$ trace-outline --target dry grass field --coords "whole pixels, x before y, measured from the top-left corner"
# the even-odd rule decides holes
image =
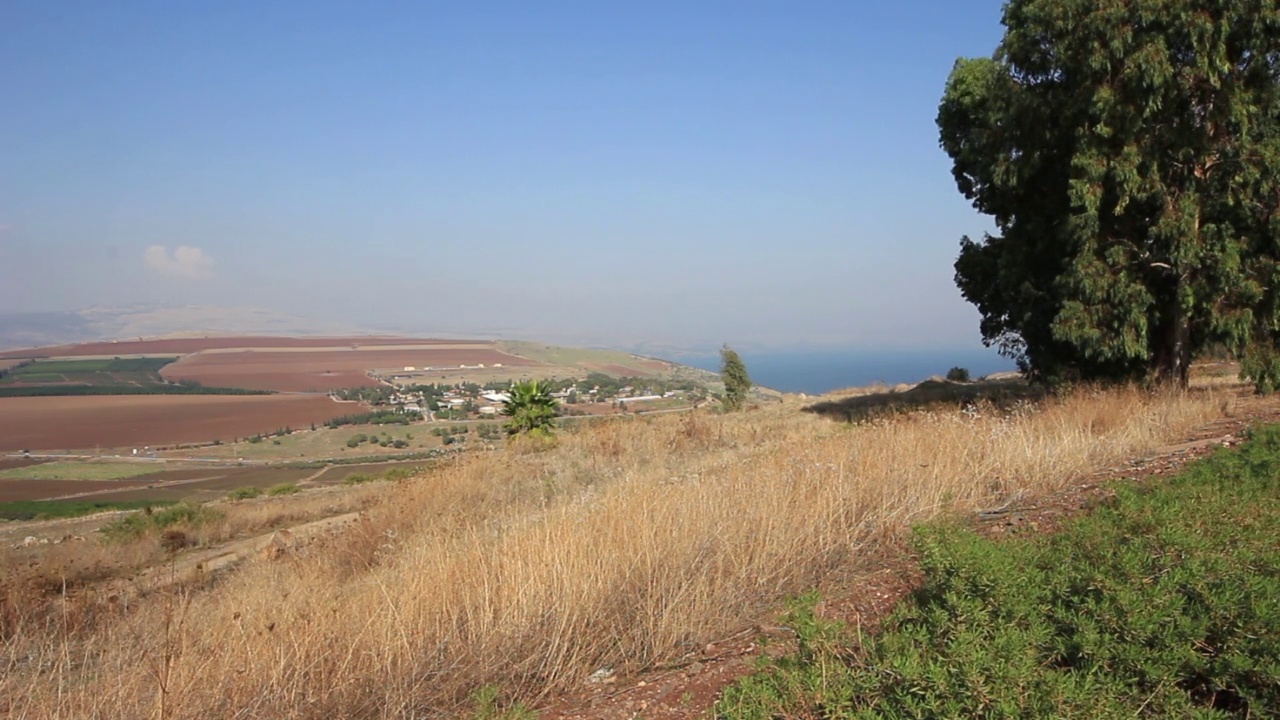
[[[509,696],[533,702],[583,683],[598,668],[632,671],[658,666],[768,615],[784,599],[834,574],[854,570],[913,525],[946,513],[1001,505],[1014,497],[1057,490],[1089,472],[1167,442],[1228,409],[1228,395],[1206,392],[1172,395],[1086,390],[1066,398],[994,407],[907,412],[860,424],[834,423],[789,403],[729,416],[700,413],[589,423],[548,445],[513,444],[507,451],[474,454],[401,483],[356,488],[370,504],[356,528],[272,560],[252,561],[217,583],[185,585],[135,598],[126,604],[89,586],[64,598],[37,582],[19,588],[14,571],[0,575],[0,711],[13,718],[457,718],[476,687],[492,683]],[[158,540],[151,536],[120,552],[154,559]]]

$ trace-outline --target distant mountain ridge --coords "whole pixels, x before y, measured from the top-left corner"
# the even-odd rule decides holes
[[[0,350],[98,341],[183,335],[271,335],[290,336],[368,334],[370,330],[338,322],[324,321],[255,308],[188,305],[176,307],[137,306],[118,308],[92,308],[73,311],[0,314]]]

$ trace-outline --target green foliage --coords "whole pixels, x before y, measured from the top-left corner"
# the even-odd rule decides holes
[[[365,424],[382,425],[389,425],[396,424],[403,425],[422,420],[422,413],[412,412],[401,413],[389,410],[383,410],[366,413],[346,415],[331,419],[324,423],[327,428],[334,429],[347,425],[361,425]]]
[[[550,435],[553,431],[556,415],[556,401],[552,398],[548,389],[535,379],[514,384],[509,391],[509,400],[504,403],[501,413],[509,419],[503,426],[509,435],[525,434]]]
[[[55,480],[112,480],[143,476],[162,471],[164,466],[154,463],[126,462],[105,462],[68,460],[44,463],[15,468],[0,470],[0,478],[8,479]]]
[[[725,386],[724,407],[726,411],[733,412],[742,409],[752,384],[745,365],[736,351],[731,348],[726,344],[721,349],[721,377]]]
[[[354,486],[372,482],[378,479],[376,476],[362,473],[354,473],[344,478],[343,483],[345,485]]]
[[[194,528],[206,523],[220,519],[223,514],[202,505],[184,502],[173,505],[158,512],[152,512],[149,506],[142,511],[127,515],[103,526],[100,531],[107,540],[117,542],[132,540],[151,532],[157,532],[173,527]]]
[[[891,617],[881,634],[858,645],[838,627],[801,614],[795,624],[801,648],[729,690],[722,705],[724,718],[821,717],[876,718],[975,717],[998,718],[1273,717],[1280,707],[1280,557],[1273,530],[1280,519],[1280,427],[1260,431],[1240,452],[1223,451],[1157,488],[1120,487],[1116,503],[1074,523],[1057,535],[994,542],[953,526],[919,530],[916,542],[927,578],[922,588]]]
[[[79,517],[96,513],[115,510],[135,510],[149,507],[173,505],[172,501],[139,500],[129,501],[86,501],[82,500],[60,501],[27,501],[12,501],[0,503],[0,519],[9,520],[42,520]]]
[[[360,433],[349,438],[345,443],[348,448],[355,448],[366,441],[368,437],[365,433]]]
[[[160,370],[178,358],[129,358],[78,360],[39,360],[0,374],[0,397],[19,397],[175,394],[182,395],[262,395],[271,393],[266,391],[231,388],[207,388],[194,381],[169,382],[160,377]]]
[[[296,483],[282,483],[270,487],[266,492],[267,495],[273,497],[297,494],[302,490]]]
[[[1190,361],[1200,349],[1219,343],[1239,356],[1254,345],[1264,349],[1255,358],[1275,353],[1280,330],[1280,248],[1273,239],[1280,228],[1280,87],[1275,67],[1280,51],[1280,9],[1243,0],[1102,3],[1061,0],[1011,0],[1004,8],[1005,36],[991,58],[960,59],[950,75],[937,120],[959,190],[995,222],[999,233],[976,242],[964,237],[955,267],[957,286],[981,312],[983,340],[1013,358],[1031,377],[1046,381],[1155,378],[1185,385]],[[1262,387],[1280,364],[1260,362],[1245,367]]]
[[[472,720],[537,720],[538,714],[517,702],[509,702],[503,701],[499,688],[494,685],[486,685],[477,689],[472,695],[473,705]]]
[[[232,500],[239,500],[256,498],[261,496],[265,492],[262,488],[255,486],[246,486],[236,489],[229,493],[227,497]]]
[[[964,383],[970,381],[970,373],[968,369],[956,366],[958,367],[953,367],[947,372],[945,377],[948,381]]]

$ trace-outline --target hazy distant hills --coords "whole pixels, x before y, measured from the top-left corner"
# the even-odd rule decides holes
[[[77,311],[24,313],[0,315],[0,350],[82,342],[176,335],[224,335],[263,334],[287,336],[361,334],[373,332],[370,328],[357,328],[347,324],[300,317],[260,309],[211,306],[156,307],[136,306],[119,308],[91,308]]]

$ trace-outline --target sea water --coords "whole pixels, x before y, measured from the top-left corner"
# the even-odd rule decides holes
[[[915,383],[936,375],[944,375],[952,367],[965,367],[973,378],[996,372],[1015,370],[1015,364],[992,350],[958,350],[874,351],[859,349],[853,350],[785,351],[739,351],[754,384],[785,392],[819,394],[837,389],[882,383],[890,385],[901,383]],[[716,354],[671,358],[684,364],[716,372],[720,370],[720,356]]]

